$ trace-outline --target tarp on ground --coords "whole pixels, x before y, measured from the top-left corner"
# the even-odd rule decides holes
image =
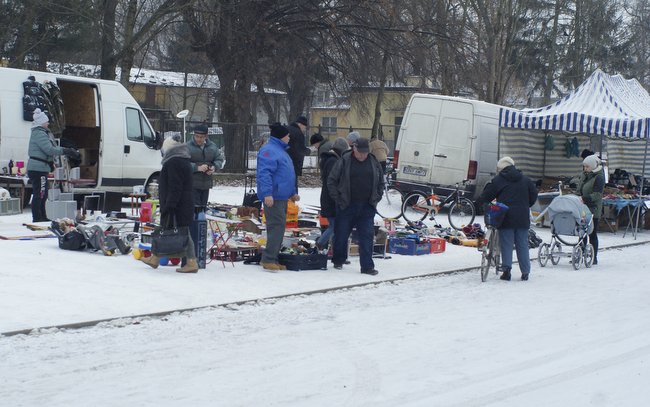
[[[585,148],[593,149],[594,143],[593,137],[604,137],[609,168],[621,168],[638,174],[642,172],[645,155],[645,142],[650,136],[650,94],[634,79],[626,79],[619,75],[608,75],[597,69],[587,80],[572,92],[553,104],[535,109],[516,109],[503,107],[500,111],[500,125],[502,129],[500,140],[500,155],[511,155],[519,167],[532,177],[567,175],[581,171],[581,159],[575,156],[567,158],[564,147],[566,142],[576,137],[580,151]],[[552,135],[556,149],[544,151],[545,135]]]

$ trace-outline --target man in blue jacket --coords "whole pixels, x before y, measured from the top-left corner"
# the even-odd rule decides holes
[[[283,270],[287,268],[278,263],[278,255],[281,248],[285,230],[287,205],[289,199],[296,201],[300,198],[297,194],[296,179],[293,163],[287,152],[290,135],[289,130],[278,122],[270,125],[271,131],[269,141],[260,150],[257,156],[257,196],[262,201],[266,221],[267,239],[266,246],[262,254],[261,263],[264,269],[274,272],[278,270]]]

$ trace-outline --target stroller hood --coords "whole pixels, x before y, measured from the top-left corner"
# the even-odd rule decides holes
[[[588,207],[584,204],[579,196],[575,195],[561,195],[554,198],[548,206],[548,210],[551,221],[559,213],[571,213],[577,224],[590,224],[593,216]],[[588,233],[591,233],[591,227],[590,227]]]

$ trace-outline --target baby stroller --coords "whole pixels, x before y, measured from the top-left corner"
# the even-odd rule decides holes
[[[587,206],[583,204],[581,198],[575,195],[561,195],[554,198],[544,212],[548,211],[551,222],[551,228],[552,236],[551,243],[544,243],[539,247],[538,258],[540,266],[545,267],[550,258],[552,265],[557,265],[562,257],[569,257],[574,269],[578,270],[583,263],[587,268],[591,267],[594,257],[594,250],[589,240],[589,235],[593,230],[593,217]],[[571,251],[564,251],[562,244],[571,247]]]

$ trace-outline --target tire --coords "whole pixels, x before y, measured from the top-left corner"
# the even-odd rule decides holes
[[[545,267],[547,264],[550,257],[550,252],[549,245],[545,243],[544,243],[539,247],[538,256],[538,261],[541,267]]]
[[[473,224],[475,218],[476,212],[474,205],[471,200],[466,198],[462,198],[457,202],[453,202],[449,209],[448,218],[451,227],[457,230],[461,230],[464,226]]]
[[[577,270],[581,267],[582,262],[583,252],[582,248],[578,245],[577,245],[573,247],[572,251],[572,255],[571,259],[572,263],[574,269]]]
[[[431,203],[427,195],[419,192],[415,192],[405,196],[402,206],[402,215],[407,222],[418,222],[424,220],[430,212]]]
[[[482,253],[481,267],[480,269],[481,281],[484,282],[487,280],[488,275],[491,262],[489,258],[489,249],[487,246]]]
[[[402,213],[403,195],[397,188],[393,187],[389,187],[382,197],[376,208],[377,213],[384,219],[397,219],[401,217]]]
[[[588,243],[584,248],[583,252],[583,256],[584,264],[586,268],[590,268],[592,266],[594,257],[594,250],[592,244]]]
[[[557,242],[554,242],[551,248],[551,261],[553,265],[557,265],[559,263],[562,256],[562,249],[561,245]]]

